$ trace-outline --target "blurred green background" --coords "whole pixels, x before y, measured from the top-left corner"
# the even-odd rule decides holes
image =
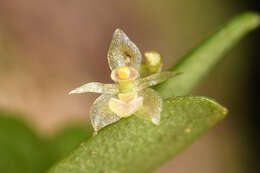
[[[25,1],[13,0],[0,0],[0,140],[0,171],[6,173],[40,173],[46,171],[52,164],[66,155],[83,139],[91,136],[91,130],[88,124],[88,111],[97,94],[91,94],[76,96],[68,96],[68,91],[84,83],[94,81],[110,82],[110,72],[107,62],[106,55],[113,31],[117,28],[122,28],[141,50],[157,50],[163,55],[165,69],[175,62],[197,43],[233,16],[248,9],[254,9],[257,5],[254,1],[208,0],[166,0],[162,1],[150,0],[142,0],[122,1],[118,0],[102,1],[81,0],[75,1],[66,0],[60,1],[29,0]],[[200,139],[182,154],[156,171],[156,173],[184,173],[188,172],[199,173],[234,173],[257,172],[257,140],[253,132],[257,129],[251,124],[255,113],[252,109],[251,76],[251,68],[253,55],[257,34],[253,33],[230,52],[194,92],[193,94],[206,96],[214,98],[229,109],[229,116],[221,123]]]

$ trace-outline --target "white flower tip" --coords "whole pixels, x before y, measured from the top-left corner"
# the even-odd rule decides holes
[[[152,117],[152,123],[156,125],[159,125],[160,123],[160,119],[158,119],[154,117]]]
[[[119,28],[118,28],[113,32],[115,33],[119,33],[123,32],[123,30]]]
[[[77,89],[71,91],[70,90],[69,95],[76,94],[78,93]]]
[[[80,88],[77,88],[69,92],[69,95],[74,94],[86,93],[85,92],[87,91],[82,87],[78,87]]]

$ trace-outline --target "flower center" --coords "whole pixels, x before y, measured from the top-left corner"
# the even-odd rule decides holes
[[[130,69],[128,67],[124,66],[125,67],[120,67],[118,70],[118,76],[119,78],[124,80],[129,78],[131,73]]]
[[[139,75],[138,71],[131,67],[126,66],[123,66],[119,67],[113,70],[111,74],[111,78],[115,81],[117,82],[118,81],[130,81],[130,80],[132,81],[136,79]]]

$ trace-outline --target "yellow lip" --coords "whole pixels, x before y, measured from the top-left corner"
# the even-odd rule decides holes
[[[111,98],[109,101],[109,106],[110,110],[116,114],[120,117],[126,117],[130,116],[134,113],[139,110],[139,108],[143,106],[143,97],[137,97],[129,102],[125,102],[120,100],[116,98]]]

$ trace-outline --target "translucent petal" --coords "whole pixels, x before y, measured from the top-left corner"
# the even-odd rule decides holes
[[[161,114],[163,103],[162,97],[155,91],[152,89],[150,87],[139,92],[139,96],[141,96],[144,98],[143,102],[143,106],[134,114],[137,116],[151,121],[155,124],[158,125],[160,121]]]
[[[108,59],[109,65],[111,70],[115,69],[120,66],[130,66],[136,69],[137,70],[139,70],[141,64],[142,58],[142,56],[138,48],[127,36],[122,30],[118,29],[116,29],[113,35],[113,36],[108,53]]]
[[[90,113],[90,117],[92,125],[96,133],[99,129],[100,129],[110,124],[119,120],[121,118],[111,111],[108,105],[109,100],[114,97],[115,97],[115,95],[103,94],[97,98],[94,102],[91,108]]]
[[[143,89],[151,86],[156,85],[160,83],[165,81],[166,80],[179,74],[180,73],[168,72],[162,72],[154,74],[153,74],[149,76],[136,80],[136,83],[138,90],[139,91]]]
[[[97,82],[90,82],[92,83],[88,83],[83,85],[82,86],[71,91],[70,92],[69,94],[77,94],[89,92],[101,93],[108,94],[115,94],[119,92],[119,88],[117,84],[105,84]]]

